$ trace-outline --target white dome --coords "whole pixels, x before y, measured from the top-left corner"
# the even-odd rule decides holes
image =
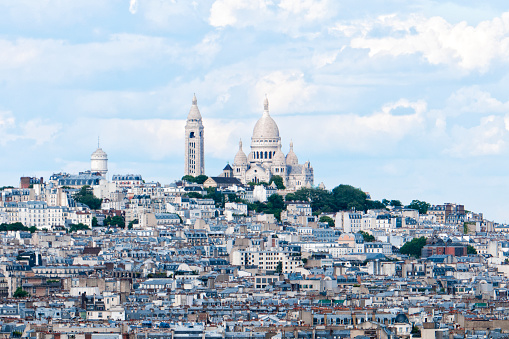
[[[291,142],[290,145],[290,149],[286,157],[286,164],[289,165],[298,165],[298,159],[296,155],[293,150],[293,142]]]
[[[275,154],[273,158],[272,157],[272,162],[273,166],[283,166],[286,164],[286,160],[284,154],[281,150],[277,150]]]
[[[243,165],[247,165],[247,157],[245,153],[243,152],[242,147],[242,141],[239,141],[239,149],[234,159],[234,165],[238,165],[236,166]]]
[[[101,159],[107,159],[107,154],[100,148],[98,148],[93,154],[92,152],[91,159],[103,160]]]
[[[263,138],[269,138],[274,139],[279,138],[279,130],[277,125],[275,121],[270,117],[268,107],[268,102],[267,97],[264,102],[264,112],[261,118],[257,122],[254,128],[252,139]]]
[[[195,95],[193,96],[192,105],[190,111],[187,118],[189,120],[197,120],[197,121],[202,119],[200,112],[197,105],[197,99]]]

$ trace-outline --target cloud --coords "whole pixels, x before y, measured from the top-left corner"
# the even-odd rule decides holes
[[[281,0],[276,2],[268,0],[216,0],[212,5],[210,9],[209,24],[218,28],[232,27],[239,28],[251,27],[261,30],[270,30],[289,34],[293,36],[300,36],[305,34],[309,37],[315,37],[319,33],[324,22],[334,16],[337,6],[333,1],[325,0]],[[311,30],[311,32],[303,33],[307,30]]]
[[[469,71],[474,70],[485,72],[495,60],[509,61],[509,11],[491,20],[482,21],[476,26],[470,26],[465,21],[453,24],[438,16],[428,18],[421,15],[411,15],[405,20],[396,15],[381,16],[374,20],[362,20],[354,21],[350,24],[338,23],[330,32],[338,32],[347,37],[351,37],[351,47],[361,49],[368,49],[371,57],[382,55],[401,56],[405,55],[420,54],[429,63],[433,65],[444,64],[455,65],[462,69]]]
[[[76,79],[86,79],[91,76],[99,75],[104,72],[127,71],[147,66],[156,62],[164,64],[173,61],[187,62],[187,58],[182,54],[194,55],[191,48],[186,52],[176,44],[164,38],[130,34],[115,34],[110,36],[108,40],[101,42],[80,43],[72,44],[64,40],[44,39],[34,39],[0,40],[0,75],[10,83],[42,81],[46,83],[67,83]]]
[[[29,139],[35,141],[35,145],[38,146],[48,143],[54,140],[57,134],[61,128],[61,124],[57,123],[52,123],[46,122],[40,119],[33,119],[21,125],[22,134],[22,138]]]
[[[272,72],[266,75],[258,81],[255,86],[256,98],[260,108],[264,96],[268,95],[271,110],[277,114],[293,113],[303,107],[312,97],[316,90],[312,84],[308,84],[304,79],[304,74],[296,70],[292,71],[280,71]]]
[[[17,123],[12,113],[8,111],[0,111],[0,132],[2,136],[0,143],[3,146],[13,141],[27,140],[35,142],[35,146],[39,146],[48,143],[53,140],[60,127],[60,123],[50,123],[37,118],[29,120],[25,122]]]
[[[497,155],[503,152],[506,148],[507,141],[509,136],[504,119],[503,117],[491,115],[482,118],[479,125],[471,128],[466,128],[462,126],[454,126],[451,132],[452,142],[450,146],[444,149],[444,153],[451,156],[458,157]]]
[[[132,14],[136,14],[136,13],[138,9],[138,1],[136,0],[130,0],[129,10]]]

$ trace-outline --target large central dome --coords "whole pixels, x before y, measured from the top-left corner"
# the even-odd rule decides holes
[[[269,114],[268,105],[268,99],[266,98],[264,102],[264,112],[261,118],[257,122],[254,128],[252,138],[255,139],[279,139],[279,131],[278,127],[276,123]]]

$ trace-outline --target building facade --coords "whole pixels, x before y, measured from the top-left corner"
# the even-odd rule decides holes
[[[233,176],[238,179],[244,184],[251,182],[269,182],[272,176],[277,175],[282,177],[285,186],[290,189],[298,189],[302,187],[312,187],[314,178],[313,169],[309,161],[299,165],[298,159],[293,150],[293,142],[290,143],[290,149],[286,156],[281,150],[282,146],[278,127],[276,123],[269,114],[269,105],[267,97],[264,102],[264,111],[262,116],[255,125],[251,141],[251,151],[248,156],[243,152],[241,140],[239,143],[239,149],[235,157],[233,167]]]
[[[97,150],[92,153],[91,158],[91,172],[94,173],[99,173],[101,176],[106,177],[107,171],[108,171],[107,162],[108,161],[107,154],[100,148],[98,143],[98,147]]]
[[[184,175],[196,176],[205,174],[204,167],[204,128],[201,115],[197,105],[197,100],[195,95],[194,95],[191,108],[187,118],[185,129],[185,168]]]

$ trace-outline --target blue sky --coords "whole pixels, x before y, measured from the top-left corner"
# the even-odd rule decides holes
[[[60,171],[75,172],[89,168],[90,154],[95,150],[98,136],[109,157],[110,174],[141,173],[146,179],[169,183],[183,175],[183,129],[194,92],[205,123],[206,174],[217,175],[228,161],[232,161],[241,137],[247,151],[254,123],[261,116],[263,97],[267,94],[272,115],[279,126],[285,153],[291,139],[300,161],[310,160],[315,170],[315,183],[324,182],[328,189],[343,183],[362,188],[376,199],[425,200],[433,204],[448,202],[465,204],[465,209],[484,213],[488,219],[509,223],[509,91],[509,5],[504,1],[437,1],[247,0],[110,0],[64,1],[0,0],[0,160],[2,164],[0,185],[17,185],[21,175],[44,176]]]

